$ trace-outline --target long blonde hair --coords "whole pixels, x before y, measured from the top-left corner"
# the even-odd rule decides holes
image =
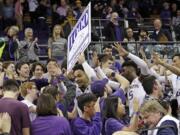
[[[63,27],[61,25],[57,24],[55,25],[54,25],[52,33],[52,40],[55,41],[57,36],[55,32],[55,30],[58,26],[60,29],[60,37],[63,37],[64,36]]]

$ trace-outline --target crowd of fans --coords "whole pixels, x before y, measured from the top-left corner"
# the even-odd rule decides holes
[[[119,55],[119,59],[115,61],[112,55],[112,46],[106,46],[103,50],[103,54],[98,54],[94,51],[91,66],[86,60],[83,54],[80,55],[77,63],[71,72],[67,73],[67,61],[66,59],[59,65],[56,59],[49,59],[45,67],[42,63],[38,62],[33,63],[21,62],[16,63],[7,61],[1,62],[0,84],[1,86],[0,113],[0,131],[4,134],[19,135],[21,134],[26,135],[30,134],[35,135],[53,135],[57,134],[72,135],[70,134],[79,135],[109,135],[116,134],[120,135],[127,134],[138,134],[142,135],[151,133],[154,135],[163,135],[168,134],[175,135],[179,135],[179,114],[180,96],[179,92],[180,88],[179,84],[180,66],[180,54],[175,54],[172,59],[172,66],[161,59],[157,53],[153,53],[153,64],[150,66],[142,49],[141,51],[143,59],[127,51],[118,43],[114,43],[113,48],[117,50]]]
[[[98,51],[98,46],[93,52],[90,61],[86,59],[86,55],[82,54],[78,57],[78,61],[72,70],[67,74],[67,38],[72,29],[88,3],[87,0],[80,1],[52,0],[0,0],[0,19],[2,34],[3,38],[0,38],[0,69],[0,135],[83,135],[122,135],[126,134],[131,135],[180,135],[180,128],[180,53],[174,51],[173,44],[168,42],[174,40],[172,34],[172,24],[178,30],[180,23],[178,1],[150,0],[92,0],[92,18],[107,19],[104,25],[103,33],[106,41],[112,41],[112,43],[103,45],[102,51]],[[48,58],[46,63],[42,63],[39,58],[40,44],[42,40],[46,40]],[[154,17],[152,22],[154,31],[150,34],[146,28],[139,26],[139,21],[150,17]],[[164,57],[170,53],[173,55],[171,63]],[[92,39],[99,40],[95,33],[92,29]],[[122,23],[124,19],[128,21],[128,26],[126,29]],[[138,27],[138,34],[136,35],[133,30]],[[155,46],[156,42],[162,46],[157,48]],[[31,17],[28,23],[27,17]],[[46,33],[45,37],[41,36]],[[47,23],[51,20],[50,24]]]

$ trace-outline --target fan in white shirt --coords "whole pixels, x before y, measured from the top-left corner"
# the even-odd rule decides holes
[[[124,62],[122,66],[123,68],[123,70],[122,75],[126,78],[131,82],[130,86],[128,90],[128,94],[129,108],[129,115],[132,116],[134,112],[133,109],[133,102],[134,98],[137,98],[139,102],[139,106],[141,106],[143,104],[146,93],[144,90],[137,74],[137,69],[138,69],[136,64],[135,63],[131,61],[126,61],[128,62]]]
[[[36,107],[33,103],[33,101],[37,99],[37,90],[36,86],[34,82],[26,82],[24,83],[20,86],[21,94],[24,98],[24,100],[20,101],[27,105],[29,109],[29,113],[30,119],[32,122],[36,117]]]
[[[133,101],[135,97],[137,98],[139,102],[139,106],[141,106],[143,104],[146,93],[139,78],[137,74],[138,70],[138,67],[136,67],[140,64],[132,61],[128,61],[130,62],[124,62],[122,66],[123,68],[123,70],[122,75],[125,76],[126,80],[127,78],[131,84],[130,85],[128,92],[129,108],[129,115],[132,116],[133,112],[134,114],[132,107],[133,109]],[[140,59],[141,61],[139,62],[145,62],[136,56],[126,51],[119,43],[115,43],[115,44],[114,48],[118,51],[119,55],[123,57],[127,57],[131,59],[131,57],[135,58],[136,59]],[[145,71],[144,70],[143,71],[144,67],[140,67],[142,76],[143,75],[147,75]]]
[[[172,65],[169,64],[162,61],[157,53],[155,53],[153,58],[154,58],[153,60],[158,64],[159,64],[163,66],[172,72],[174,73],[168,76],[167,75],[167,79],[171,81],[172,82],[173,92],[173,98],[177,98],[179,107],[180,105],[180,53],[174,55],[172,59]],[[166,77],[165,76],[161,76],[156,73],[155,71],[151,70],[151,73],[158,78],[158,80],[162,81],[160,82],[164,82],[166,81]]]

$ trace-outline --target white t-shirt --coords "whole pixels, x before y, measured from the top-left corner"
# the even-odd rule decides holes
[[[27,105],[29,109],[31,107],[37,108],[36,107],[36,105],[35,105],[29,101],[27,100],[22,100],[21,102]],[[29,113],[30,119],[32,123],[33,119],[34,121],[36,117],[36,113]]]
[[[168,76],[167,75],[167,79],[172,82],[173,92],[173,98],[176,98],[178,102],[179,107],[180,105],[180,76],[175,75],[177,74],[172,74]],[[151,75],[153,75],[161,82],[165,82],[166,80],[165,76],[161,76],[157,74],[154,70],[151,69]]]
[[[172,79],[176,81],[172,82],[173,88],[173,92],[175,93],[173,93],[175,97],[176,99],[177,97],[178,104],[180,107],[180,76],[178,76],[174,74],[173,73],[173,78]]]
[[[133,116],[132,115],[134,111],[133,110],[133,101],[135,97],[137,98],[139,102],[139,106],[141,106],[144,101],[144,100],[146,93],[144,90],[144,89],[141,82],[139,81],[138,77],[134,79],[130,85],[128,90],[128,94],[129,108],[129,116]]]

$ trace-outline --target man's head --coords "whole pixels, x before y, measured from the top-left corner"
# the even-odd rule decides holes
[[[123,70],[122,71],[122,75],[126,78],[131,82],[137,77],[138,68],[136,64],[132,61],[128,61],[124,62],[122,66]]]
[[[103,49],[103,53],[108,55],[112,56],[112,46],[110,45],[104,45]]]
[[[76,67],[73,68],[74,73],[75,81],[81,89],[82,86],[82,88],[86,88],[87,87],[89,83],[89,79],[84,70],[82,65],[78,64],[74,66]]]
[[[32,28],[26,28],[24,32],[26,38],[29,38],[27,37],[32,38],[33,38],[33,32]]]
[[[154,26],[155,30],[159,31],[161,29],[162,25],[162,23],[160,19],[155,19],[154,22]]]
[[[95,108],[94,107],[96,100],[96,99],[95,95],[94,95],[90,93],[86,93],[81,95],[77,98],[78,102],[78,106],[82,112],[84,114],[85,114],[91,118],[94,116],[95,112]]]
[[[133,38],[133,32],[132,28],[127,28],[126,30],[127,38]]]
[[[101,56],[100,54],[98,58],[101,64],[102,68],[112,68],[114,61],[113,57],[111,55],[103,54]]]
[[[26,62],[19,62],[21,63],[17,63],[16,66],[16,71],[19,77],[28,78],[30,73],[30,69],[28,63]]]
[[[3,84],[3,88],[2,86],[3,90],[3,92],[12,92],[16,95],[14,96],[18,96],[19,92],[19,87],[18,83],[14,80],[12,79],[8,79],[10,80],[5,80]]]
[[[34,63],[32,65],[31,71],[34,77],[35,76],[37,78],[41,78],[44,73],[45,69],[44,70],[44,65],[38,62]]]
[[[142,85],[144,89],[148,95],[153,95],[157,98],[159,98],[163,96],[162,89],[162,88],[159,81],[153,76],[147,76],[149,77],[145,77],[142,81]]]
[[[167,110],[163,108],[161,104],[158,101],[154,100],[150,100],[146,102],[145,102],[141,108],[140,111],[140,113],[145,124],[150,128],[155,127],[159,121],[163,116],[167,114]]]
[[[119,16],[117,12],[113,12],[111,15],[111,22],[115,24],[119,23],[118,22]]]
[[[180,53],[178,53],[174,55],[172,59],[172,63],[173,61],[172,65],[176,67],[180,68]]]
[[[75,1],[76,5],[77,8],[81,8],[82,7],[82,3],[81,0],[77,0]]]
[[[49,59],[47,62],[47,70],[48,72],[51,76],[55,76],[56,75],[58,70],[60,69],[56,59]]]
[[[38,94],[36,86],[34,82],[24,82],[20,87],[21,95],[24,97],[29,96],[30,98],[34,100],[37,99],[37,92]]]

